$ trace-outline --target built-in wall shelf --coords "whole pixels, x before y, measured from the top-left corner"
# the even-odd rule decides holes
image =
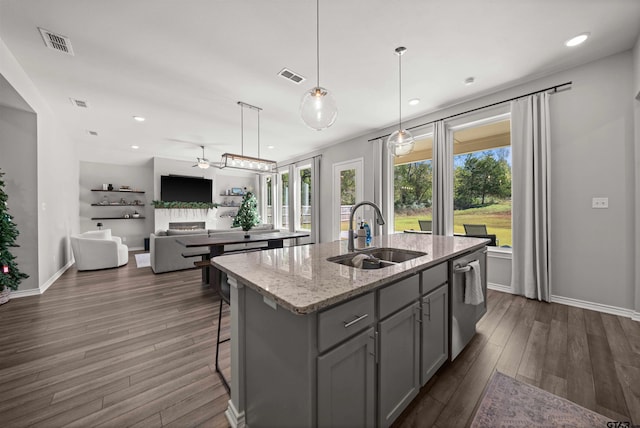
[[[90,190],[93,192],[97,192],[116,193],[137,193],[144,194],[145,192],[146,191],[134,190],[115,190],[117,189],[112,190],[92,189]]]
[[[95,204],[91,204],[91,206],[110,207],[118,206],[135,207],[143,206],[146,204],[119,204],[121,203],[115,204],[111,203],[107,204],[93,203]]]
[[[144,216],[134,217],[131,216],[128,218],[121,216],[119,217],[92,217],[91,220],[134,220],[145,219],[145,217]]]

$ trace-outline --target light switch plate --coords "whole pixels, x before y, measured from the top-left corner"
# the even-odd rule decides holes
[[[608,207],[608,198],[604,197],[596,197],[592,198],[592,208],[597,209],[607,209]]]

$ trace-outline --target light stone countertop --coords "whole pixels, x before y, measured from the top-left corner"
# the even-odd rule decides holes
[[[485,246],[488,240],[476,238],[454,237],[424,234],[397,233],[397,234],[374,237],[371,246],[381,248],[396,248],[424,252],[428,254],[399,264],[378,269],[360,269],[328,261],[327,258],[348,253],[346,241],[339,241],[290,247],[214,257],[211,262],[216,267],[256,291],[296,314],[308,314],[404,278],[450,259]]]

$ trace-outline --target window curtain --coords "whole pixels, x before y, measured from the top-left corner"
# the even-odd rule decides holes
[[[433,197],[432,205],[433,209],[433,221],[432,226],[433,234],[444,235],[453,235],[453,220],[452,216],[453,210],[453,146],[452,138],[448,138],[450,133],[445,126],[444,121],[441,120],[434,123],[433,128]]]
[[[546,91],[511,102],[512,172],[512,225],[513,241],[512,264],[512,287],[515,293],[534,299],[548,302],[550,298],[550,211],[549,207],[550,189],[550,138],[549,115],[549,96]]]

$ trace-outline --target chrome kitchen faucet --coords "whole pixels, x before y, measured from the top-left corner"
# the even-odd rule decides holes
[[[355,212],[359,207],[364,205],[368,205],[374,208],[376,212],[376,223],[379,225],[385,225],[385,220],[380,209],[375,203],[368,201],[362,201],[353,206],[351,210],[349,219],[348,240],[348,252],[352,252],[355,251],[354,246],[354,238],[355,240],[353,225],[353,220]]]

